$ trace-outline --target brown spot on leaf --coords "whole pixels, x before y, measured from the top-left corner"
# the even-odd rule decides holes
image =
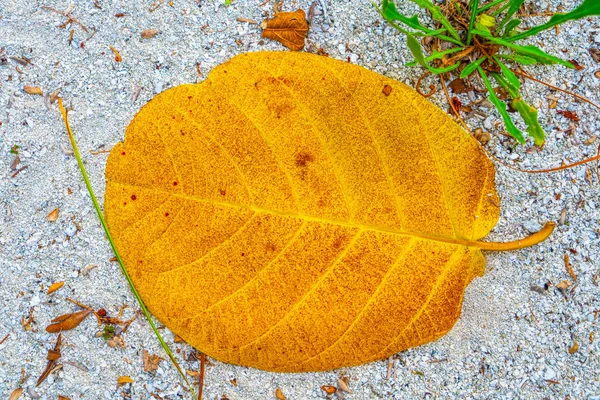
[[[310,153],[306,152],[300,152],[296,155],[296,159],[295,162],[298,167],[306,167],[310,162],[315,161],[313,157]]]
[[[385,96],[389,96],[390,95],[392,91],[392,87],[389,85],[385,85],[383,88],[382,92]]]

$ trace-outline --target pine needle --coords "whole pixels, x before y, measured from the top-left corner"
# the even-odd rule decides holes
[[[173,354],[155,325],[151,315],[135,287],[125,267],[121,257],[117,250],[112,237],[109,231],[100,206],[93,190],[72,131],[68,121],[68,112],[63,106],[62,100],[59,96],[58,101],[59,108],[73,149],[74,154],[95,210],[115,256],[130,288],[149,324],[164,350],[184,381],[194,398],[196,397],[195,392]]]

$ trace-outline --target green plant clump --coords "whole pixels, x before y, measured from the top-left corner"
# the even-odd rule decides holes
[[[514,44],[519,40],[527,38],[571,20],[578,20],[589,16],[600,15],[600,0],[585,0],[575,9],[566,13],[556,13],[545,23],[520,32],[519,27],[522,21],[516,15],[523,5],[524,0],[492,0],[483,5],[480,0],[447,0],[439,7],[430,0],[409,0],[428,11],[437,26],[435,30],[422,25],[417,16],[407,17],[399,12],[393,0],[382,0],[381,7],[376,6],[381,15],[397,30],[407,35],[407,44],[416,61],[406,65],[411,66],[421,65],[431,73],[437,75],[453,72],[458,74],[461,79],[469,78],[474,73],[479,74],[489,94],[489,99],[497,108],[503,119],[508,133],[520,143],[525,143],[523,132],[517,128],[510,115],[507,105],[500,97],[507,98],[513,110],[519,114],[527,127],[527,133],[533,138],[536,145],[542,145],[546,136],[539,122],[537,109],[525,102],[520,92],[521,83],[517,74],[507,64],[513,66],[541,64],[560,64],[568,68],[576,68],[572,63],[547,53],[535,46]],[[417,37],[428,37],[433,39],[428,42],[430,54],[426,56]],[[497,88],[492,85],[492,80],[496,82]],[[501,97],[496,93],[502,93]]]

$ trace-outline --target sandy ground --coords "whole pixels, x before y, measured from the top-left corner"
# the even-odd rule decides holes
[[[0,348],[0,398],[7,398],[16,387],[23,386],[23,398],[56,399],[58,395],[89,399],[114,399],[189,398],[174,368],[164,360],[155,372],[143,372],[142,350],[164,356],[146,321],[136,320],[123,336],[125,348],[113,348],[95,334],[100,329],[92,317],[64,336],[62,367],[34,390],[35,382],[46,366],[46,353],[57,338],[43,330],[53,317],[78,309],[64,298],[68,297],[115,315],[123,303],[130,306],[123,318],[131,317],[136,305],[113,257],[95,216],[55,104],[47,108],[43,97],[24,93],[24,85],[38,86],[47,94],[60,88],[64,100],[75,108],[70,117],[98,198],[103,198],[106,154],[89,152],[108,149],[123,139],[123,131],[138,109],[156,93],[178,84],[201,81],[196,64],[203,74],[240,52],[283,48],[277,43],[261,40],[258,26],[235,20],[240,17],[261,21],[269,5],[260,7],[260,0],[237,0],[227,8],[219,1],[167,0],[151,13],[152,1],[98,0],[76,0],[72,13],[90,32],[73,22],[62,30],[66,18],[41,6],[66,10],[69,0],[1,0],[0,5],[0,57],[8,58],[0,68],[0,311]],[[339,376],[347,376],[353,394],[345,393],[347,399],[463,398],[600,399],[600,331],[598,324],[600,289],[596,281],[600,266],[600,191],[594,163],[558,173],[535,175],[520,173],[498,166],[497,186],[502,199],[502,217],[488,240],[508,240],[525,236],[550,220],[563,220],[549,240],[534,248],[515,252],[487,254],[487,272],[467,289],[462,316],[453,330],[439,341],[398,354],[388,375],[388,361],[324,373],[276,374],[211,361],[206,371],[205,399],[274,399],[278,387],[288,399],[326,398],[320,385],[335,385]],[[505,161],[526,168],[545,168],[595,155],[598,143],[584,144],[600,130],[597,108],[534,83],[525,82],[524,95],[540,109],[541,120],[548,133],[547,145],[539,152],[527,146],[516,146],[493,128],[500,117],[484,104],[477,108],[482,114],[467,121],[472,128],[482,127],[493,134],[487,149]],[[352,62],[413,85],[422,70],[402,67],[411,59],[403,37],[385,25],[367,0],[325,1],[319,7],[308,37],[315,48],[322,47],[330,56]],[[537,77],[600,102],[599,81],[593,73],[600,68],[587,51],[600,46],[600,19],[567,24],[557,34],[553,29],[536,39],[548,52],[577,61],[587,68],[576,72],[560,67],[530,68]],[[198,370],[198,362],[187,361],[190,349],[165,329],[164,334],[186,370]],[[562,280],[571,280],[562,259],[568,253],[577,281],[565,294],[554,287]],[[556,110],[576,111],[581,120],[573,125]],[[579,1],[551,0],[551,8],[571,8]],[[65,286],[52,295],[45,294],[50,283],[64,280]],[[161,33],[149,40],[139,38],[143,29],[158,29]],[[117,388],[117,376],[131,376],[136,382]],[[56,208],[60,210],[58,221],[48,223],[46,215]],[[33,63],[25,67],[9,57],[28,57]],[[548,1],[535,1],[533,10],[546,11]],[[446,109],[444,97],[439,92],[431,100]],[[34,320],[26,331],[21,324],[31,312]],[[11,169],[16,144],[21,163]],[[117,48],[123,59],[119,64],[109,47]],[[285,9],[295,10],[294,0],[286,0]],[[576,341],[580,348],[572,355],[568,351]],[[308,9],[310,2],[302,0],[296,6]],[[91,264],[98,266],[85,274],[83,270]],[[548,107],[554,97],[558,103],[555,109]],[[137,101],[132,95],[141,87]],[[435,81],[428,77],[424,87]]]

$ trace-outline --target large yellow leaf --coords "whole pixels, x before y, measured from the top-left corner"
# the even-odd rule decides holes
[[[303,53],[256,53],[241,55],[215,69],[202,84],[178,86],[159,95],[143,107],[127,129],[125,142],[114,147],[108,160],[105,210],[109,228],[137,289],[156,317],[189,343],[210,356],[226,362],[279,371],[312,371],[365,363],[434,340],[448,331],[459,317],[464,288],[485,269],[481,248],[503,247],[479,242],[494,226],[499,216],[499,199],[494,187],[494,168],[473,139],[459,128],[449,117],[405,85],[351,64]]]

